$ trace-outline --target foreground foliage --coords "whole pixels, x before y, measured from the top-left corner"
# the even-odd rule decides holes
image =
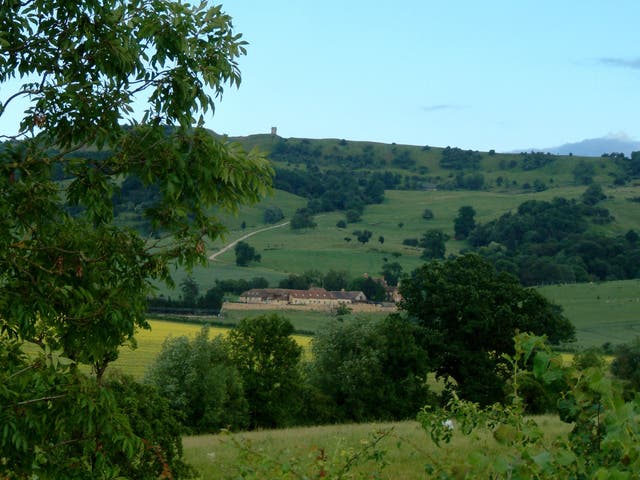
[[[143,315],[153,280],[170,282],[170,266],[174,261],[188,268],[205,260],[205,238],[217,238],[225,228],[206,211],[213,204],[230,211],[242,203],[256,201],[267,191],[273,172],[264,159],[212,138],[195,117],[211,109],[226,83],[237,85],[240,79],[235,59],[244,53],[244,42],[233,32],[230,18],[217,7],[195,6],[172,1],[131,0],[72,2],[43,1],[2,3],[0,7],[0,86],[0,116],[11,115],[9,108],[21,100],[26,107],[15,132],[1,132],[0,163],[0,350],[3,379],[0,400],[3,430],[0,440],[0,474],[22,479],[36,472],[40,478],[110,478],[133,471],[138,479],[160,474],[154,467],[144,468],[148,440],[140,437],[103,375],[123,344],[133,344],[136,330],[149,327]],[[152,229],[150,237],[113,225],[113,197],[122,181],[131,175],[158,192],[144,214]],[[39,346],[41,354],[29,359],[20,352],[23,341]],[[132,106],[134,98],[147,100],[147,109],[137,117]],[[79,365],[89,366],[95,376],[88,378],[80,373]],[[162,465],[171,459],[166,451],[155,458]],[[82,150],[98,150],[90,157],[76,155]]]
[[[505,449],[500,455],[489,455],[477,449],[455,465],[441,463],[435,455],[428,467],[428,472],[441,478],[509,478],[518,479],[541,478],[577,478],[622,479],[634,478],[640,468],[640,400],[637,396],[629,401],[624,401],[622,384],[608,376],[606,370],[601,365],[580,369],[563,367],[561,357],[551,353],[542,338],[520,333],[516,338],[515,355],[504,357],[510,363],[514,388],[513,402],[509,405],[496,404],[484,409],[474,403],[453,398],[445,409],[435,412],[425,409],[418,418],[436,443],[449,442],[453,433],[447,422],[454,419],[454,425],[468,435],[473,435],[479,430],[488,430]],[[545,442],[543,428],[532,419],[524,416],[524,406],[518,390],[523,364],[530,364],[534,375],[544,383],[554,382],[561,377],[566,380],[566,388],[558,404],[560,419],[574,426],[568,437],[549,444]]]
[[[390,478],[430,478],[453,479],[473,478],[548,479],[627,479],[636,478],[640,463],[640,402],[638,397],[625,402],[622,384],[608,375],[602,362],[581,360],[576,366],[564,366],[561,356],[551,352],[543,337],[519,333],[515,338],[514,355],[503,355],[510,372],[509,379],[513,393],[510,404],[482,407],[477,403],[461,400],[455,394],[444,408],[425,407],[418,416],[418,421],[433,443],[418,440],[403,427],[385,426],[365,435],[362,426],[349,427],[358,430],[361,440],[343,444],[341,436],[336,434],[314,435],[313,444],[307,447],[309,454],[293,454],[290,440],[276,443],[272,437],[279,437],[274,431],[259,443],[249,436],[218,440],[236,453],[231,464],[221,463],[221,472],[216,478]],[[521,380],[531,374],[545,386],[562,380],[564,387],[558,406],[560,419],[525,416],[525,401],[520,392]],[[302,432],[288,431],[279,436],[294,437],[298,446]],[[409,471],[395,462],[412,464]],[[561,421],[566,423],[567,429],[557,428]],[[193,438],[193,445],[201,443]]]

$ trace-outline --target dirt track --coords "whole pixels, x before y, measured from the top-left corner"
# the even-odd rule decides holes
[[[249,233],[235,240],[209,256],[209,260],[212,261],[218,256],[224,253],[235,246],[239,242],[259,233],[273,229],[282,227],[287,225],[291,222],[287,221],[287,222],[272,226],[263,228]]]

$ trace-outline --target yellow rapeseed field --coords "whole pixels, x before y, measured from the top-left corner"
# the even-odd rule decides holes
[[[149,320],[152,330],[141,330],[136,336],[137,348],[133,350],[126,347],[122,348],[118,360],[111,365],[110,369],[117,369],[124,373],[129,374],[140,380],[148,367],[153,361],[160,351],[163,343],[167,338],[185,336],[192,338],[202,329],[200,325],[160,320]],[[310,347],[311,336],[293,335],[296,342],[308,352]],[[210,337],[212,338],[218,335],[226,335],[230,329],[218,327],[210,327]]]

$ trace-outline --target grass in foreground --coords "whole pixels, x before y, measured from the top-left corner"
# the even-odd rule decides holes
[[[376,432],[391,432],[375,446],[375,451],[383,454],[381,463],[363,458],[363,462],[355,462],[351,472],[367,472],[367,478],[398,479],[411,479],[426,478],[425,466],[433,456],[455,464],[458,459],[464,458],[473,450],[482,449],[484,453],[498,452],[502,448],[491,436],[467,437],[457,432],[450,444],[437,448],[423,429],[414,420],[396,423],[337,425],[250,432],[235,434],[188,436],[183,439],[186,460],[198,470],[202,478],[213,479],[239,478],[240,465],[251,466],[255,473],[255,478],[269,478],[268,474],[287,467],[311,478],[317,478],[324,462],[328,478],[359,452],[374,453],[366,447]],[[560,421],[557,417],[548,415],[536,417],[536,421],[545,429],[549,442],[568,433],[571,426]],[[301,478],[293,474],[282,478]],[[381,472],[379,477],[372,475],[377,471]]]

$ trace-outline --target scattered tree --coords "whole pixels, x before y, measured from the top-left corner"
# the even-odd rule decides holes
[[[378,238],[378,242],[382,245],[383,245],[385,240],[384,236],[379,236]]]
[[[383,264],[381,273],[388,285],[393,286],[397,286],[400,278],[403,272],[402,266],[397,262],[387,262]]]
[[[369,276],[363,276],[365,277],[360,277],[353,280],[350,285],[350,290],[355,291],[362,291],[369,301],[384,301],[386,298],[386,290],[382,284]]]
[[[627,382],[626,389],[631,394],[640,391],[640,337],[637,337],[628,343],[619,345],[615,350],[615,357],[611,364],[611,372],[617,377]]]
[[[592,206],[596,205],[603,200],[607,198],[603,191],[602,187],[598,184],[592,183],[585,191],[582,195],[582,202],[587,205]]]
[[[263,217],[264,223],[273,224],[284,218],[284,215],[280,207],[272,205],[267,207],[264,211]]]
[[[330,270],[324,274],[322,285],[324,289],[331,291],[339,291],[347,288],[349,281],[349,273],[343,270],[339,271],[334,270]]]
[[[294,230],[309,229],[314,229],[317,225],[314,220],[311,211],[308,209],[304,208],[302,209],[298,209],[291,219],[290,227]]]
[[[427,260],[444,258],[446,249],[445,242],[449,239],[448,235],[437,229],[430,229],[422,237],[419,246],[424,249],[421,258]]]
[[[261,260],[261,255],[256,252],[255,248],[251,246],[247,243],[242,240],[235,245],[234,249],[236,257],[236,266],[248,266],[251,261],[260,262]]]
[[[353,232],[353,234],[360,243],[365,244],[369,241],[372,235],[372,232],[368,230],[357,230]]]
[[[352,309],[348,307],[346,303],[340,303],[335,312],[336,317],[340,317],[345,315],[349,315],[352,311]]]
[[[195,306],[198,300],[199,296],[199,284],[195,281],[191,275],[188,275],[181,283],[180,285],[182,293],[182,300],[185,306]]]
[[[347,224],[348,223],[356,223],[360,221],[361,219],[361,214],[358,210],[350,209],[345,214]]]
[[[469,234],[475,227],[475,217],[476,213],[472,206],[463,206],[458,210],[458,214],[454,221],[454,226],[455,238],[458,240],[463,240],[467,238]]]
[[[434,218],[434,214],[432,210],[428,208],[427,208],[423,211],[422,218],[426,220],[430,220]]]
[[[594,180],[595,173],[595,169],[592,163],[588,163],[581,159],[576,165],[573,170],[574,179],[577,185],[590,185]]]
[[[336,227],[339,228],[346,228],[347,226],[347,224],[345,220],[340,220],[336,223]]]

